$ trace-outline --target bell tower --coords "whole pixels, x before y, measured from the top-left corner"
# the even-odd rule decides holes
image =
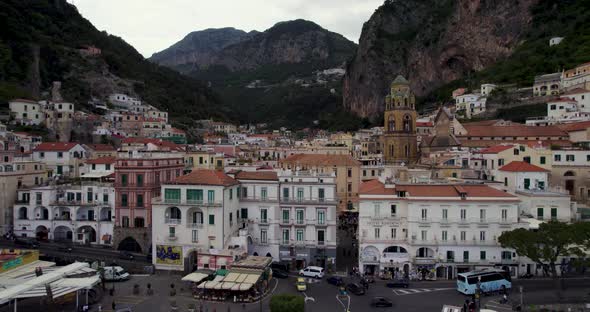
[[[416,124],[417,114],[415,108],[415,97],[410,88],[409,82],[399,74],[391,84],[390,89],[390,94],[386,96],[385,101],[384,124],[384,141],[383,152],[385,164],[392,165],[398,165],[402,164],[409,165],[416,163],[418,159],[417,145]]]

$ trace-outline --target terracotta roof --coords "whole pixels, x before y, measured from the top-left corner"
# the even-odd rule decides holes
[[[433,123],[429,121],[427,122],[421,122],[417,121],[416,124],[417,127],[432,127],[433,125]]]
[[[464,126],[468,134],[462,136],[491,137],[536,137],[559,136],[567,136],[567,133],[555,126],[529,126],[521,125],[499,126],[466,125]]]
[[[294,154],[281,161],[281,163],[290,163],[296,165],[323,166],[360,166],[360,163],[349,155],[337,155],[315,154]]]
[[[575,100],[570,98],[564,97],[559,98],[553,99],[548,101],[548,103],[563,102],[578,102]]]
[[[523,161],[513,161],[508,164],[498,169],[501,171],[512,172],[550,172],[547,170],[542,168],[535,165],[533,165]]]
[[[464,123],[463,122],[463,126],[491,126],[502,120],[494,119],[496,120],[483,120],[474,122]]]
[[[590,93],[590,90],[587,90],[583,88],[577,88],[573,89],[564,93],[563,95],[572,95],[586,93]]]
[[[86,160],[86,164],[112,164],[116,162],[116,157],[101,157],[94,159],[90,159]]]
[[[394,195],[395,193],[395,188],[385,188],[385,185],[378,180],[377,179],[373,179],[362,183],[360,186],[359,190],[359,194],[372,195]]]
[[[35,104],[40,104],[37,102],[32,100],[24,99],[13,99],[9,101],[12,102],[21,102]]]
[[[95,151],[116,151],[115,147],[111,146],[113,145],[105,144],[87,144],[86,146],[91,149]]]
[[[205,185],[230,186],[239,184],[239,182],[228,175],[222,171],[216,170],[212,170],[202,169],[200,170],[196,170],[186,175],[178,177],[174,183],[175,184]]]
[[[241,171],[236,174],[236,179],[241,180],[263,180],[278,181],[277,173],[273,171]]]
[[[154,138],[136,137],[126,137],[128,138],[124,138],[122,141],[123,144],[138,144],[136,143],[143,144],[149,144],[147,143],[157,144],[161,141],[159,140]]]
[[[480,154],[496,154],[503,151],[510,149],[514,147],[513,145],[496,145],[479,151]]]
[[[73,142],[68,143],[56,142],[43,142],[34,149],[35,152],[54,151],[68,151],[80,144]]]
[[[580,122],[563,124],[557,125],[561,130],[568,132],[585,130],[590,127],[590,121],[583,121],[585,122]]]
[[[490,147],[495,146],[499,144],[505,143],[510,144],[523,144],[527,145],[531,147],[539,146],[539,141],[535,140],[468,140],[464,139],[460,141],[462,147],[469,147],[473,148],[478,147]],[[547,140],[542,142],[541,146],[549,146],[554,145],[562,147],[568,147],[572,146],[572,142],[568,140]]]

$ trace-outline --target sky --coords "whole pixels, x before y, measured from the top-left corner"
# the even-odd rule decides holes
[[[67,0],[77,6],[80,13],[98,29],[120,37],[132,45],[145,57],[150,57],[153,53],[163,50],[181,39],[190,32],[210,28],[233,27],[247,31],[255,30],[264,31],[278,22],[301,18],[312,21],[329,30],[343,35],[350,40],[358,43],[363,23],[368,20],[373,13],[385,0],[206,0]]]

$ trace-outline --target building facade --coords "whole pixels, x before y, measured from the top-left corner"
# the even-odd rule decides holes
[[[416,128],[416,118],[417,114],[415,110],[415,97],[410,88],[409,83],[404,77],[398,76],[391,84],[390,94],[386,96],[385,100],[384,127],[384,159],[386,164],[395,165],[416,163],[418,156]]]

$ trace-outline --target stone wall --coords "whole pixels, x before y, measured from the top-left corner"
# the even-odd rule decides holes
[[[113,246],[115,249],[119,249],[119,245],[126,237],[132,237],[140,245],[142,253],[147,254],[150,249],[152,240],[151,237],[151,228],[133,228],[119,227],[115,227],[114,231]]]

